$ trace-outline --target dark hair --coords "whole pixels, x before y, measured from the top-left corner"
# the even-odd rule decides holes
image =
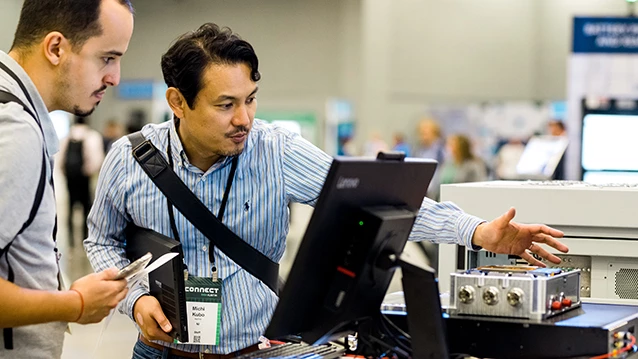
[[[102,34],[103,30],[99,22],[100,6],[104,0],[24,0],[18,24],[11,49],[25,49],[41,40],[49,33],[53,31],[59,31],[69,40],[74,50],[81,48],[89,38]],[[130,0],[117,0],[133,13],[134,11]]]
[[[549,125],[556,126],[562,130],[565,130],[565,125],[563,121],[559,120],[550,120],[549,123]]]
[[[474,159],[474,156],[472,152],[470,139],[466,135],[457,134],[450,136],[451,139],[456,141],[455,145],[461,159],[461,162],[463,162]]]
[[[261,76],[258,70],[258,59],[252,46],[247,42],[243,40],[228,27],[221,28],[217,25],[212,23],[205,23],[196,30],[187,33],[179,37],[162,57],[161,62],[162,73],[167,86],[177,88],[183,95],[189,107],[193,108],[196,96],[202,88],[202,79],[204,70],[212,63],[221,64],[247,64],[251,70],[251,79],[256,82],[260,80]]]

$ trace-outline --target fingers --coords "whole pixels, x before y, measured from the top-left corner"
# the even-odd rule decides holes
[[[537,234],[534,238],[534,242],[541,243],[543,243],[551,247],[552,247],[561,252],[566,253],[569,251],[569,248],[561,242],[556,239],[550,235],[544,234]]]
[[[557,238],[561,238],[565,235],[562,231],[555,229],[545,225],[535,224],[527,224],[529,225],[524,225],[529,232],[534,235],[539,235],[544,234],[553,237]]]
[[[536,244],[532,246],[531,251],[542,258],[543,258],[555,264],[560,264],[562,260],[558,257],[550,253],[541,246]]]
[[[126,279],[122,279],[116,280],[115,279],[119,271],[116,267],[112,267],[101,272],[97,274],[100,279],[107,281],[113,286],[113,294],[116,294],[114,298],[116,300],[115,305],[121,301],[126,295],[128,291]]]
[[[125,286],[123,290],[122,290],[117,294],[115,300],[116,298],[117,303],[118,303],[124,299],[128,293],[128,288]]]
[[[71,288],[81,293],[84,301],[84,309],[81,316],[76,322],[83,324],[100,322],[122,299],[124,299],[128,291],[125,280],[113,280],[118,271],[116,268],[111,268],[104,271],[87,275],[75,281],[71,286]]]
[[[532,256],[531,254],[526,251],[519,256],[529,263],[534,266],[542,267],[546,267],[546,265]]]
[[[98,274],[100,278],[100,279],[107,280],[114,280],[118,272],[118,269],[114,267],[112,267],[110,268],[105,270],[99,273]]]
[[[534,232],[539,233],[543,233],[553,237],[560,238],[564,236],[563,232],[545,225],[535,225],[536,228],[533,228]]]
[[[126,279],[119,279],[121,280],[113,281],[112,281],[115,286],[116,290],[121,291],[122,291],[125,289],[127,289],[127,284],[128,284]]]
[[[149,325],[145,328],[151,340],[160,340],[168,342],[172,342],[173,338],[167,334],[171,331],[172,327],[170,323],[162,311],[160,306],[159,309],[151,313],[151,320],[148,321]]]
[[[155,320],[151,317],[146,318],[146,321],[141,314],[138,314],[137,321],[140,326],[145,337],[150,340],[159,340],[171,343],[173,342],[173,338],[165,332],[163,330]]]
[[[139,298],[134,307],[135,318],[145,337],[150,340],[159,340],[171,343],[174,339],[166,333],[172,330],[172,326],[164,314],[156,298],[149,296],[144,296]]]
[[[156,328],[150,328],[145,331],[145,337],[149,340],[158,340],[163,341],[169,343],[173,343],[173,338],[164,332],[158,327],[154,327]]]
[[[152,313],[152,316],[162,329],[164,332],[168,333],[172,330],[172,326],[169,321],[164,314],[161,308],[162,307],[157,306],[159,307]]]
[[[506,224],[508,223],[515,217],[516,211],[514,207],[511,207],[510,209],[498,218],[497,217],[497,221],[502,222],[503,222]]]

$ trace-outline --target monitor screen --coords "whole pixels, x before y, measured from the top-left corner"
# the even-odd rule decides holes
[[[352,158],[334,159],[276,309],[265,335],[273,339],[291,335],[299,335],[308,343],[324,343],[352,329],[355,321],[379,315],[381,304],[394,271],[384,259],[399,255],[403,249],[436,167],[436,161],[410,158],[401,161]]]
[[[583,181],[588,183],[600,185],[613,184],[638,184],[638,172],[607,171],[585,171],[583,175]]]
[[[638,141],[636,141],[636,135],[638,132],[638,115],[589,114],[583,118],[582,133],[582,146],[581,163],[584,171],[599,171],[604,170],[627,171],[638,171],[638,161],[634,158],[638,152]]]
[[[568,142],[567,138],[562,136],[534,136],[528,141],[516,167],[517,174],[522,178],[527,177],[531,179],[540,178],[551,178],[555,171],[566,149]]]

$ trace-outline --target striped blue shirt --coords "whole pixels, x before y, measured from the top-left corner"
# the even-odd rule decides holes
[[[255,120],[239,162],[223,219],[224,224],[241,238],[276,262],[283,257],[289,226],[289,202],[298,202],[314,206],[332,161],[331,157],[298,135],[259,120]],[[113,266],[122,267],[129,262],[125,256],[124,229],[129,221],[173,238],[165,198],[133,158],[129,140],[124,138],[115,143],[105,159],[99,179],[95,202],[88,219],[89,236],[84,244],[93,267],[97,271]],[[256,343],[268,324],[277,302],[277,297],[265,285],[242,269],[215,247],[214,253],[219,276],[223,283],[221,327],[219,346],[176,344],[169,345],[180,350],[192,352],[229,353]],[[144,126],[142,133],[166,156],[169,136],[175,171],[182,180],[213,213],[218,214],[231,166],[231,158],[221,159],[205,172],[190,164],[176,131],[174,121]],[[471,245],[471,236],[481,220],[466,214],[450,202],[440,204],[425,198],[410,239],[427,239],[438,242]],[[178,211],[174,210],[176,224],[182,244],[186,263],[192,275],[209,277],[211,268],[208,257],[209,241],[186,220]],[[121,307],[131,318],[135,301],[146,292],[138,287],[131,290]]]

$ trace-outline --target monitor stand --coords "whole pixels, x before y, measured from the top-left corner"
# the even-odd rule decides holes
[[[411,340],[412,358],[419,359],[436,359],[449,358],[449,353],[446,336],[446,332],[441,305],[437,280],[433,269],[427,266],[416,265],[389,253],[379,258],[377,265],[382,268],[400,267],[402,272],[402,282],[407,314],[407,321]],[[379,344],[378,338],[366,338]]]
[[[433,269],[427,269],[416,266],[399,258],[398,263],[402,271],[402,281],[406,306],[409,332],[411,336],[411,342],[413,353],[412,357],[420,359],[434,359],[449,358],[445,329],[437,281]]]

